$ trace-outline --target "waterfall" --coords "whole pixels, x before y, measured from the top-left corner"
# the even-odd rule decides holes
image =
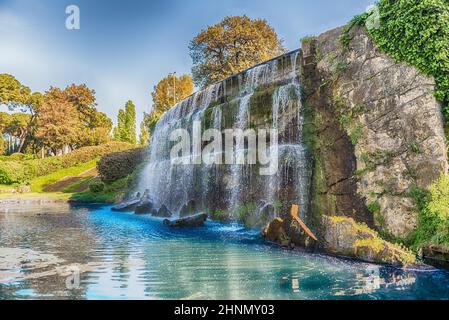
[[[170,110],[158,121],[150,143],[150,160],[142,174],[139,189],[149,189],[153,199],[157,205],[165,205],[174,212],[178,212],[183,204],[193,199],[199,210],[213,212],[219,210],[228,210],[231,216],[238,218],[236,214],[239,208],[246,205],[254,210],[258,203],[269,204],[276,208],[274,215],[282,215],[287,207],[294,203],[301,204],[300,216],[307,218],[309,188],[311,177],[310,162],[307,148],[303,141],[303,107],[301,101],[299,51],[295,51],[259,65],[198,92],[180,102]],[[201,154],[191,145],[191,154],[186,157],[190,164],[172,164],[169,153],[176,142],[169,140],[171,133],[178,129],[185,129],[192,138],[197,133],[193,128],[195,122],[200,123],[202,130],[213,129],[222,130],[231,129],[278,130],[278,146],[270,146],[270,152],[278,151],[278,170],[276,174],[265,176],[259,174],[260,164],[236,164],[236,160],[249,154],[249,141],[245,142],[242,149],[234,145],[232,151],[233,164],[194,164],[196,160],[201,160]],[[227,159],[224,150],[217,153],[217,157]],[[201,147],[206,143],[202,140]]]

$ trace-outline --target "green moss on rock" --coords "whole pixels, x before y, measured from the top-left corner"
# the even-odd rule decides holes
[[[381,238],[378,233],[364,224],[357,223],[351,218],[339,216],[322,216],[322,234],[321,245],[324,250],[333,254],[347,256],[369,262],[396,265],[409,265],[416,262],[415,256],[409,251],[399,245],[388,242]]]

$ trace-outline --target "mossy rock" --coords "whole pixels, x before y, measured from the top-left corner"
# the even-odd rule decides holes
[[[320,242],[321,248],[330,253],[354,258],[368,262],[400,266],[414,264],[416,261],[414,254],[398,245],[390,243],[384,240],[373,230],[363,224],[357,223],[351,218],[338,216],[322,216],[322,232]]]

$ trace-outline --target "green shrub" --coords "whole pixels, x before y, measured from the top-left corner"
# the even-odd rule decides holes
[[[94,182],[89,185],[89,190],[94,193],[96,193],[103,192],[105,188],[105,184],[104,183],[100,181],[101,182]]]
[[[0,184],[11,184],[18,183],[20,184],[27,183],[34,178],[50,174],[56,171],[74,166],[88,162],[107,154],[114,152],[130,149],[132,145],[127,143],[117,142],[110,142],[102,145],[86,147],[78,149],[69,154],[61,156],[49,157],[42,159],[2,161],[0,163]]]
[[[417,247],[424,243],[429,243],[449,246],[449,175],[442,175],[438,181],[433,185],[430,188],[429,192],[415,190],[413,198],[420,210],[417,230],[414,236],[414,246]]]
[[[13,161],[30,160],[36,159],[38,158],[37,155],[33,154],[14,153],[8,156],[0,156],[0,162],[3,161]]]
[[[121,200],[128,191],[132,179],[132,175],[129,176],[110,183],[103,183],[103,190],[99,191],[98,189],[94,191],[91,188],[91,186],[97,184],[97,182],[92,183],[87,190],[77,193],[73,194],[69,200],[81,203],[113,203]],[[93,187],[94,189],[97,187]]]
[[[143,162],[144,162],[147,155],[147,148],[137,148],[130,150],[108,154],[102,157],[97,166],[101,179],[106,182],[111,182],[126,177],[135,171],[136,168]]]

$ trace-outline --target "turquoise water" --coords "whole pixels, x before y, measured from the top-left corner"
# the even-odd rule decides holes
[[[246,230],[238,225],[225,225],[209,221],[204,228],[175,230],[162,225],[161,220],[146,216],[137,216],[130,213],[114,213],[107,207],[74,208],[67,205],[21,205],[3,206],[0,210],[0,299],[222,299],[445,299],[449,297],[449,273],[430,268],[419,270],[405,270],[354,262],[336,258],[280,249],[262,242],[256,232]],[[76,285],[67,287],[66,280],[71,275],[60,271],[77,266],[73,280],[79,272],[79,283],[75,280],[68,282]]]

